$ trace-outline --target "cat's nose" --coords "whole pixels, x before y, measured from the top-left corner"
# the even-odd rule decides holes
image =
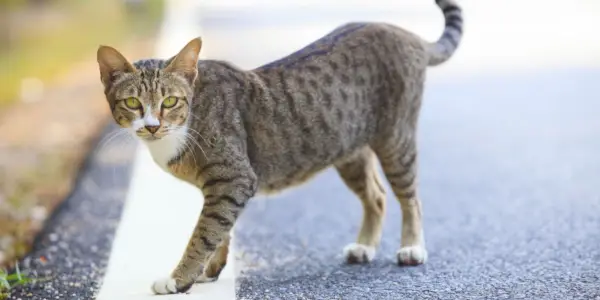
[[[153,134],[157,132],[160,127],[161,126],[157,126],[147,125],[145,127],[149,132]]]

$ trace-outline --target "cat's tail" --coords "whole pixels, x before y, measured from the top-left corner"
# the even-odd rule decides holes
[[[437,4],[443,12],[445,20],[445,27],[442,35],[437,42],[428,44],[428,51],[429,57],[428,66],[435,66],[443,63],[449,59],[457,49],[463,34],[463,22],[462,11],[458,4],[453,0],[435,0]]]

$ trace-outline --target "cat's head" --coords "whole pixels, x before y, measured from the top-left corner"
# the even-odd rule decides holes
[[[164,61],[159,60],[143,61],[132,64],[117,50],[108,46],[99,46],[97,53],[97,59],[106,97],[110,106],[114,119],[121,127],[129,129],[142,140],[153,141],[177,132],[186,126],[190,110],[191,99],[193,98],[194,84],[198,73],[197,68],[198,55],[202,44],[200,38],[192,39],[176,56]]]

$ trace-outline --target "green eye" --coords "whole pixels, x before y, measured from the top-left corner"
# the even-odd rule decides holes
[[[170,108],[176,105],[178,101],[178,98],[174,96],[170,96],[166,98],[165,98],[162,103],[162,107],[165,108]]]
[[[128,108],[133,109],[138,109],[141,107],[141,103],[140,102],[137,98],[133,97],[128,97],[130,98],[125,99],[125,104]]]

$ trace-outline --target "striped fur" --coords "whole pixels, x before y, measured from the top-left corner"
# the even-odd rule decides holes
[[[273,193],[302,184],[326,168],[334,167],[343,181],[362,203],[364,215],[356,241],[343,249],[347,263],[367,263],[373,259],[380,241],[386,206],[386,193],[376,166],[380,164],[402,211],[401,243],[396,258],[399,265],[423,264],[427,259],[421,216],[421,204],[418,192],[417,124],[424,89],[426,68],[446,62],[457,48],[462,34],[462,19],[460,9],[452,0],[438,0],[437,4],[444,13],[446,24],[442,37],[435,43],[429,43],[407,30],[386,23],[349,23],[337,28],[327,35],[294,53],[253,70],[242,70],[227,62],[210,60],[197,61],[202,41],[194,38],[173,58],[166,60],[141,60],[131,65],[116,49],[104,46],[98,50],[98,61],[107,99],[117,123],[132,130],[149,148],[155,161],[172,175],[197,187],[203,192],[205,203],[185,252],[170,275],[153,283],[153,291],[158,294],[186,292],[195,282],[215,281],[226,263],[230,232],[250,199],[257,193]],[[126,99],[137,98],[142,104],[134,110]],[[173,105],[164,105],[171,96],[179,100]]]
[[[454,0],[436,0],[436,2],[442,11],[445,19],[445,28],[443,34],[437,42],[428,45],[429,61],[429,66],[435,66],[445,62],[451,57],[458,47],[462,38],[463,30],[463,23],[462,10]]]

